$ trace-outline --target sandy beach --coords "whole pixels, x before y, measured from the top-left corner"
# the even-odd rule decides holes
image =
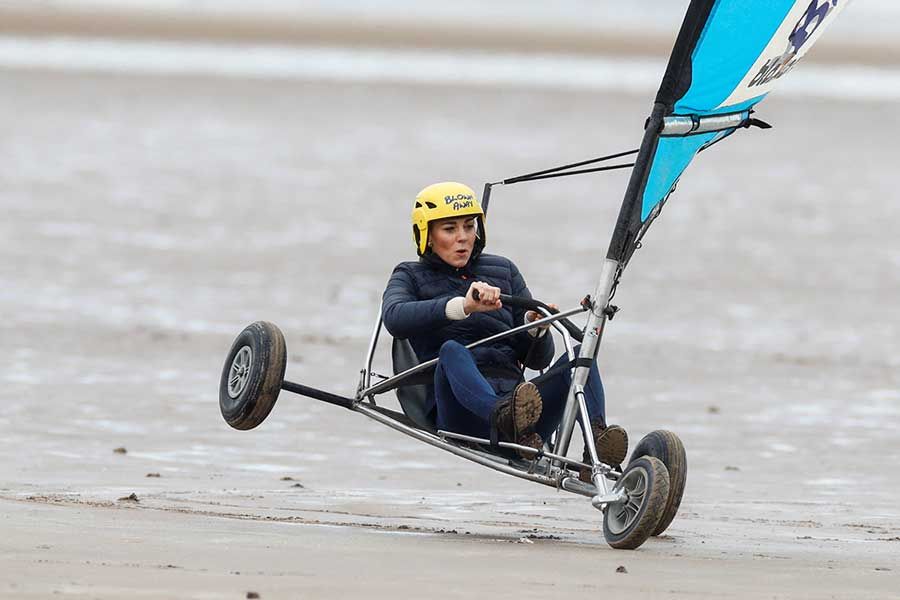
[[[758,109],[774,130],[741,132],[694,163],[627,270],[615,302],[623,309],[606,331],[601,357],[610,420],[625,425],[634,443],[652,429],[672,429],[685,441],[689,482],[681,511],[666,534],[631,552],[611,550],[602,538],[601,516],[585,499],[502,476],[422,445],[348,411],[284,393],[266,423],[249,433],[229,429],[219,414],[216,394],[221,364],[234,336],[248,323],[265,318],[285,330],[289,379],[343,394],[353,394],[384,284],[394,264],[414,255],[407,220],[412,195],[431,180],[460,179],[471,185],[637,146],[652,94],[481,85],[162,75],[0,66],[0,203],[0,336],[8,351],[0,376],[0,597],[178,598],[310,597],[544,597],[572,592],[653,598],[897,598],[900,587],[900,482],[894,472],[900,453],[900,250],[900,210],[894,200],[896,100],[857,101],[775,94]],[[594,288],[628,174],[616,172],[498,189],[491,200],[490,249],[516,260],[536,297],[569,307]],[[389,370],[386,349],[375,370]]]

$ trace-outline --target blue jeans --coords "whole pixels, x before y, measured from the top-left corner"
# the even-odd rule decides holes
[[[434,389],[437,412],[437,425],[439,429],[485,438],[490,436],[490,418],[495,406],[501,398],[508,394],[512,381],[501,379],[488,379],[479,372],[472,353],[458,342],[448,341],[441,346],[434,378]],[[543,406],[541,416],[536,426],[537,433],[545,440],[555,431],[563,415],[571,379],[570,369],[563,369],[558,373],[537,383],[542,399]],[[605,400],[602,382],[595,363],[591,368],[585,391],[586,404],[591,419],[605,419]],[[551,367],[555,367],[569,361],[564,354]]]

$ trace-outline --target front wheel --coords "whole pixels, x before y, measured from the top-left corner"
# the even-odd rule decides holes
[[[681,503],[686,484],[687,466],[686,454],[683,444],[676,434],[670,431],[662,430],[656,430],[646,435],[638,444],[632,453],[632,460],[644,456],[652,456],[661,460],[666,467],[669,474],[669,491],[666,506],[660,521],[652,535],[657,536],[663,533],[668,527],[676,515]]]
[[[623,490],[628,498],[623,502],[609,504],[605,511],[603,525],[604,537],[610,546],[617,549],[634,549],[638,547],[652,535],[663,514],[668,496],[669,484],[669,476],[665,466],[659,459],[651,456],[644,456],[632,461],[624,471],[612,491]]]
[[[229,425],[240,430],[249,430],[259,425],[268,416],[274,405],[280,391],[286,367],[286,346],[283,334],[273,323],[258,321],[246,327],[235,340],[227,356],[220,379],[219,402],[222,416]]]

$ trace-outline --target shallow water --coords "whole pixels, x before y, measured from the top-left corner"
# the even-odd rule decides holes
[[[473,86],[493,88],[519,88],[643,94],[649,98],[657,88],[667,57],[595,56],[573,53],[523,53],[479,50],[398,49],[264,44],[247,44],[122,40],[61,37],[41,38],[0,36],[0,66],[15,68],[90,71],[127,75],[210,76],[257,80],[281,79],[330,81],[342,83],[382,83]],[[835,64],[807,63],[793,71],[777,89],[779,96],[868,101],[888,101],[900,98],[900,70],[894,66],[864,66],[847,62]],[[146,232],[133,242],[153,247],[169,246],[175,241],[158,232]],[[69,223],[48,223],[45,227],[61,236],[81,226]],[[318,232],[320,236],[330,234],[325,228]]]

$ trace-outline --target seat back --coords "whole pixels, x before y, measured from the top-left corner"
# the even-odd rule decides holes
[[[403,385],[395,389],[398,399],[404,413],[418,426],[429,431],[434,431],[436,427],[433,411],[429,411],[428,402],[428,384]],[[419,361],[409,341],[405,339],[394,338],[392,345],[392,359],[394,374],[405,371],[417,365]]]

